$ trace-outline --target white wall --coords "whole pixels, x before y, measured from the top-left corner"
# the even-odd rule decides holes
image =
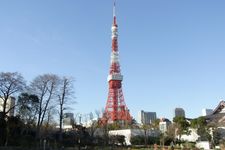
[[[190,129],[191,131],[190,135],[183,135],[181,136],[181,140],[192,142],[198,141],[196,140],[200,137],[199,136],[197,133],[196,129]]]
[[[210,149],[210,145],[208,141],[200,141],[202,142],[197,142],[196,145],[197,148],[203,148],[205,150],[209,150]]]
[[[125,137],[125,141],[126,145],[131,145],[131,141],[130,143],[131,137],[141,135],[139,136],[144,136],[145,134],[144,130],[142,129],[125,129],[123,130],[113,130],[109,131],[109,135],[124,135]],[[149,136],[159,136],[159,132],[150,130],[149,130],[145,133]]]

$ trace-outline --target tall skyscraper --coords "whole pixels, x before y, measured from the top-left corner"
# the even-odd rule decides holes
[[[120,70],[119,56],[118,45],[118,26],[116,20],[115,7],[115,3],[114,1],[113,12],[113,22],[111,30],[112,32],[112,45],[111,58],[110,69],[108,77],[109,90],[108,91],[108,97],[105,109],[102,120],[103,123],[112,123],[117,122],[121,123],[126,122],[130,122],[131,120],[131,116],[125,102],[122,90],[122,83],[123,77]]]
[[[6,105],[5,109],[6,107],[6,112],[9,111],[7,114],[7,116],[14,116],[15,104],[15,98],[14,97],[9,97],[7,100]],[[0,112],[4,111],[3,110],[3,107],[4,101],[1,97],[0,100]]]
[[[138,113],[138,122],[142,124],[150,124],[155,120],[157,119],[156,114],[156,112],[146,112],[142,110]]]
[[[180,116],[185,117],[185,112],[183,108],[175,108],[174,113],[174,115],[175,117]]]

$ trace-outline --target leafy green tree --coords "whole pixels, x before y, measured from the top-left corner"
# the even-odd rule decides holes
[[[122,145],[122,147],[125,143],[125,136],[123,135],[111,135],[110,137],[109,135],[109,140],[110,144],[115,144]]]
[[[191,120],[191,126],[192,128],[196,128],[205,127],[207,123],[206,122],[205,117],[198,117],[198,118]]]
[[[6,132],[7,132],[5,141],[6,145],[11,146],[22,146],[23,148],[26,147],[31,146],[33,145],[34,137],[35,137],[33,131],[32,133],[32,129],[27,130],[27,125],[24,124],[22,120],[21,120],[19,116],[11,116],[6,118],[8,119],[4,122],[7,124],[7,128]],[[0,122],[1,123],[0,125],[2,125],[2,122]],[[3,135],[1,134],[0,134],[1,137]],[[0,129],[1,131],[1,127]]]
[[[213,137],[212,141],[213,139],[213,144],[216,145],[218,145],[219,144],[221,139],[222,139],[222,137],[221,133],[218,128],[217,128],[213,130]]]
[[[133,117],[130,124],[130,128],[135,128],[133,129],[138,128],[139,128],[139,124],[137,122]]]
[[[159,130],[159,125],[160,119],[156,119],[151,123],[151,127],[156,130]]]
[[[145,144],[145,137],[143,136],[132,136],[130,141],[132,145],[141,145]]]
[[[211,141],[212,138],[209,132],[209,129],[205,127],[201,127],[203,128],[199,128],[198,127],[197,132],[200,137],[200,140],[203,141]]]
[[[25,124],[27,124],[31,125],[35,124],[35,121],[38,109],[39,100],[37,96],[35,95],[30,94],[26,93],[21,93],[18,98],[18,103],[17,101],[18,107],[18,114]]]
[[[114,123],[106,125],[108,126],[108,130],[116,130],[121,129],[121,126],[119,122],[115,121]]]
[[[176,134],[177,136],[178,134],[179,139],[181,139],[181,135],[184,134],[190,134],[190,132],[189,128],[190,124],[186,121],[185,117],[179,116],[173,118],[173,123],[174,121],[176,128],[176,132],[175,130]]]
[[[1,114],[4,114],[0,112],[0,146],[4,145],[6,140],[7,132],[7,128],[6,130],[7,125],[6,120],[2,117],[3,115]]]
[[[16,117],[12,116],[13,117],[8,117],[7,122],[7,133],[8,131],[7,138],[7,145],[14,146],[18,146],[20,145],[21,137],[22,139],[22,134],[24,130],[24,126],[25,126],[21,119],[17,116]],[[16,139],[18,140],[15,140]]]
[[[192,120],[191,123],[191,127],[197,129],[197,133],[200,137],[200,140],[204,141],[206,140],[211,141],[211,136],[209,132],[209,126],[208,128],[207,123],[205,117],[199,117],[197,118]]]
[[[145,143],[145,137],[140,135],[136,136],[132,136],[130,140],[131,144],[134,145],[144,145]],[[148,145],[159,144],[160,144],[160,137],[159,136],[155,137],[151,136],[148,136],[147,139],[148,139],[147,142]]]
[[[148,132],[151,128],[151,126],[146,124],[143,124],[141,127],[142,130],[143,128],[144,132],[144,137],[145,145],[147,145],[148,136]]]

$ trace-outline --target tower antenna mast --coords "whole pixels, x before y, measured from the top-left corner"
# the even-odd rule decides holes
[[[113,24],[116,25],[116,0],[114,0],[113,9]]]
[[[113,17],[117,16],[116,15],[116,0],[114,0],[113,9]]]

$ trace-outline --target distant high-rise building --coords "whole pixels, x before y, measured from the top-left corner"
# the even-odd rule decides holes
[[[185,117],[185,112],[183,108],[175,108],[174,115],[176,117],[180,116]]]
[[[157,116],[156,118],[156,112],[146,112],[142,110],[138,113],[138,122],[142,124],[151,124],[155,119],[156,121]]]
[[[64,129],[68,129],[72,128],[72,126],[74,122],[74,114],[72,113],[66,113],[64,114],[63,123],[63,127]]]
[[[213,109],[202,109],[202,116],[206,116],[212,114],[213,113]]]
[[[15,105],[15,98],[14,97],[10,97],[7,99],[6,106],[6,112],[9,111],[7,114],[7,116],[14,116],[14,112],[15,108],[14,109]],[[1,97],[0,99],[0,112],[3,112],[3,107],[4,101]]]

